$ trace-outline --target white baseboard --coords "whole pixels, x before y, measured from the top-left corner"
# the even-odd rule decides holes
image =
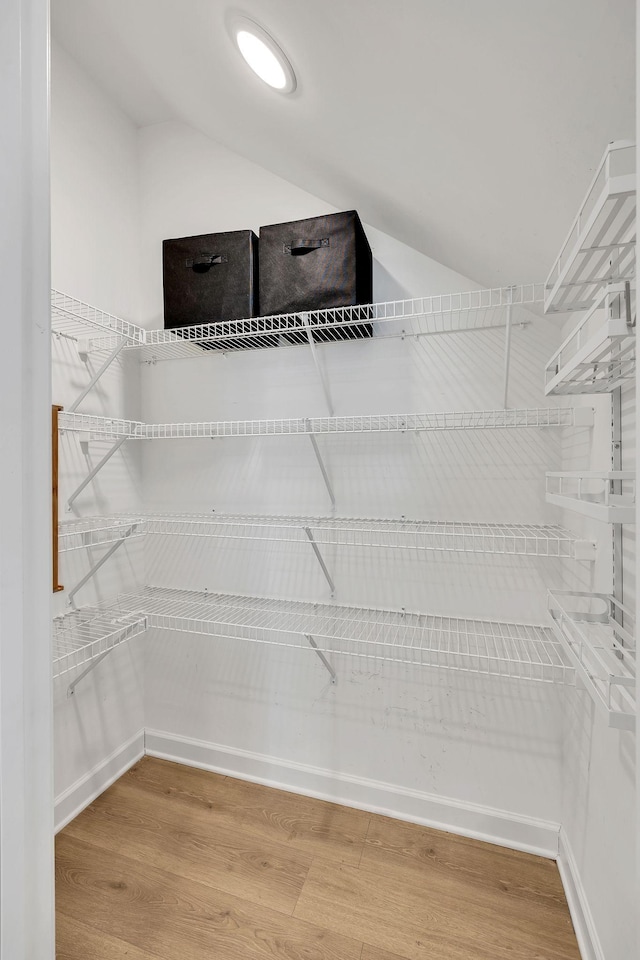
[[[558,853],[558,824],[520,816],[500,810],[398,787],[394,785],[283,760],[207,742],[177,736],[160,731],[146,729],[145,750],[148,755],[208,770],[230,776],[412,822],[554,859]]]
[[[605,959],[580,875],[579,869],[565,830],[561,828],[559,836],[559,845],[557,861],[559,870],[581,954],[582,960],[605,960]]]
[[[140,759],[145,755],[145,733],[143,728],[56,798],[54,815],[55,833],[59,831]]]

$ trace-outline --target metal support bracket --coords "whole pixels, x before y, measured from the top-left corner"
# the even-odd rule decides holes
[[[327,568],[319,548],[309,527],[304,527],[305,534],[307,535],[316,557],[329,586],[331,590],[331,597],[333,598],[335,594],[335,585]]]
[[[75,608],[74,598],[76,594],[97,572],[103,565],[122,545],[125,541],[137,528],[137,522],[127,529],[119,540],[114,543],[106,552],[91,568],[87,573],[68,593],[68,603]]]
[[[508,394],[510,369],[511,349],[512,315],[513,308],[511,301],[513,294],[513,288],[508,288],[508,298],[509,298],[506,315],[504,357],[504,376],[503,403],[504,408],[508,409]]]
[[[76,686],[90,673],[111,653],[128,637],[123,635],[118,643],[102,653],[90,662],[86,668],[78,675],[74,679],[69,685],[67,689],[67,697],[70,698],[74,693]],[[123,634],[126,634],[127,630],[131,631],[135,628],[129,627],[123,629]],[[147,622],[145,618],[145,627]]]
[[[103,661],[115,648],[111,648],[104,652],[90,663],[69,685],[67,689],[67,697],[70,698],[73,694],[78,683],[97,667],[99,663]]]
[[[311,428],[310,422],[307,419],[307,425],[309,432],[309,437],[323,478],[332,506],[335,510],[336,502],[335,497],[331,483],[321,454],[315,437]]]
[[[592,562],[596,560],[597,550],[597,541],[583,540],[575,540],[574,545],[573,554],[575,559],[579,561],[585,561]]]
[[[308,313],[302,313],[301,315],[304,326],[305,324],[308,341],[312,356],[322,387],[329,416],[334,416],[334,411],[329,388],[324,370],[321,366],[316,347],[310,327]]]
[[[621,395],[622,391],[620,386],[611,392],[611,462],[613,471],[618,471],[622,469],[622,404]],[[623,560],[623,529],[622,524],[614,523],[612,527],[612,548],[613,576],[612,595],[621,605],[624,601]],[[612,479],[610,493],[617,494],[622,494],[622,481]],[[624,627],[624,618],[622,610],[614,604],[613,617]]]
[[[70,511],[73,503],[79,495],[123,444],[129,437],[123,436],[116,441],[116,442],[70,496],[66,504],[66,510]]]
[[[68,412],[74,412],[82,401],[93,388],[120,353],[127,342],[124,338],[113,351],[109,355],[99,369],[92,376],[88,384],[81,392],[74,402],[68,408]],[[81,357],[86,357],[86,354],[80,353]]]
[[[337,682],[337,676],[335,671],[323,652],[318,647],[312,635],[304,634],[305,637],[330,675],[330,681],[334,686]]]

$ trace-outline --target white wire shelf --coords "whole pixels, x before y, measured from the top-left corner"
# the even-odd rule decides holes
[[[104,439],[108,440],[133,438],[138,439],[146,439],[146,424],[142,422],[84,414],[72,413],[61,411],[58,417],[59,432],[78,432],[94,439]]]
[[[219,321],[175,329],[146,331],[144,340],[128,345],[141,351],[141,360],[154,361],[203,355],[210,350],[229,351],[300,344],[331,342],[342,339],[377,338],[404,338],[505,327],[508,306],[542,304],[544,297],[544,285],[540,283],[440,295],[388,302],[245,319]],[[92,339],[89,348],[95,350],[111,350],[116,344],[116,339],[108,337]]]
[[[631,322],[631,290],[625,290],[625,284],[614,284],[602,289],[594,303],[546,365],[545,370],[545,395],[559,395],[609,392],[634,378],[636,362],[636,345],[635,330]]]
[[[636,208],[635,143],[628,141],[615,141],[609,143],[569,233],[551,270],[545,285],[545,312],[559,312],[588,309],[599,288],[609,281],[631,279],[635,273],[635,216]]]
[[[111,336],[115,347],[123,338],[130,345],[144,343],[145,333],[144,329],[61,292],[52,289],[51,294],[51,316],[52,330],[55,334],[73,339],[87,339],[99,333],[103,336]]]
[[[86,608],[68,613],[53,620],[53,676],[56,678],[80,667],[87,666],[119,645],[143,633],[147,626],[144,616],[134,613],[124,613],[96,608]]]
[[[593,423],[593,408],[546,407],[406,414],[371,415],[236,421],[218,421],[146,424],[141,422],[74,413],[60,412],[59,417],[59,431],[79,432],[98,439],[170,439],[231,437],[358,433],[407,432],[488,429],[509,429],[589,425]]]
[[[548,682],[571,682],[574,672],[564,661],[559,644],[550,628],[545,626],[465,619],[318,603],[214,594],[149,587],[143,593],[119,597],[109,608],[114,612],[146,617],[149,628],[161,629],[235,640],[308,650],[310,637],[320,653],[358,658],[366,662],[381,661],[465,671],[488,675]]]
[[[626,608],[611,596],[600,594],[574,593],[566,591],[550,591],[548,606],[555,632],[590,696],[607,717],[610,727],[635,730],[635,688],[636,666],[634,630],[634,618]]]
[[[215,422],[147,424],[147,439],[285,435],[441,431],[479,429],[504,429],[530,427],[569,426],[574,424],[574,411],[570,408],[548,408],[509,409],[409,414],[372,415]]]
[[[597,471],[585,472],[564,471],[546,473],[546,502],[571,510],[584,516],[609,523],[635,524],[635,505],[636,475],[634,471]]]
[[[58,528],[58,550],[60,554],[83,548],[88,548],[111,544],[126,539],[134,539],[143,537],[146,533],[146,521],[139,517],[127,516],[118,517],[100,517],[68,520],[60,522]]]
[[[559,558],[589,559],[594,551],[591,543],[577,539],[573,534],[559,526],[527,524],[500,524],[411,520],[288,516],[155,514],[144,516],[72,520],[59,524],[60,552],[112,543],[123,539],[134,526],[132,537],[151,535],[297,543],[308,543],[311,538],[319,546],[359,547],[414,551],[433,551]]]

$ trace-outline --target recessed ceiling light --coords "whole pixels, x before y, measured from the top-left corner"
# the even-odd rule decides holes
[[[270,35],[253,21],[243,17],[235,18],[231,26],[232,35],[242,56],[251,69],[267,84],[282,93],[292,93],[296,88],[296,79],[292,66],[283,51]]]

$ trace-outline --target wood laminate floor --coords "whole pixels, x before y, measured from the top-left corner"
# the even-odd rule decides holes
[[[580,956],[556,865],[545,859],[391,819],[146,757],[127,773],[61,832],[56,841],[57,960],[326,960],[578,960]]]

